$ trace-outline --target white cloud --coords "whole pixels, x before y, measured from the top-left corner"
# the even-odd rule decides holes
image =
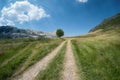
[[[84,3],[88,2],[88,0],[76,0],[79,2]]]
[[[6,24],[10,25],[14,25],[16,21],[17,22],[20,23],[27,22],[33,20],[39,20],[46,17],[50,17],[49,16],[42,7],[39,7],[30,3],[31,2],[27,2],[29,1],[27,0],[23,1],[16,1],[15,3],[11,3],[9,7],[3,7],[2,11],[1,9],[0,25],[8,25]]]

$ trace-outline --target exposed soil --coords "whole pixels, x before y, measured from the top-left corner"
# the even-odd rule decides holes
[[[73,53],[71,45],[71,41],[69,40],[67,43],[67,48],[65,56],[64,67],[63,73],[62,76],[62,80],[78,80],[78,76],[77,73],[78,69],[77,71],[77,65],[76,65]]]

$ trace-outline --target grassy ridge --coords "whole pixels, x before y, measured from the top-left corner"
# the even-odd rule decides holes
[[[13,55],[14,58],[13,59],[9,58],[11,59],[8,63],[1,67],[0,68],[0,80],[5,80],[10,77],[15,73],[18,71],[16,70],[22,69],[20,68],[24,66],[24,67],[23,71],[24,70],[29,67],[29,66],[33,64],[37,61],[42,58],[53,49],[57,46],[59,45],[62,40],[48,40],[44,41],[39,41],[32,43],[34,42],[26,43],[29,45],[27,46],[23,49],[21,49],[22,44],[21,47],[20,45],[18,50],[20,51],[18,53],[20,54],[16,56],[17,55]],[[34,52],[33,50],[35,50],[33,49],[38,50]],[[7,56],[4,58],[9,57],[9,55]],[[23,64],[27,63],[27,65],[25,65]],[[38,46],[36,45],[39,45],[40,43],[40,46]],[[38,47],[36,49],[36,46]],[[16,54],[14,53],[13,53],[11,54]],[[3,55],[2,53],[1,55]],[[20,72],[22,72],[21,70]],[[48,46],[50,47],[47,47]]]
[[[63,64],[66,47],[66,43],[63,47],[58,53],[55,57],[49,64],[47,68],[39,73],[37,77],[36,76],[35,80],[60,80],[61,76],[61,72],[63,68]]]
[[[72,41],[73,47],[73,49],[75,53],[77,62],[80,72],[80,77],[82,74],[82,80],[120,80],[120,75],[119,77],[120,73],[120,57],[119,59],[120,53],[120,41],[119,36],[114,36],[116,35],[107,36],[103,35],[101,36],[94,37],[88,38],[80,38],[76,40],[74,40]]]

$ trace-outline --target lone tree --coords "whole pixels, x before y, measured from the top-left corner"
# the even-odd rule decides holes
[[[64,31],[61,29],[57,29],[56,34],[59,38],[60,37],[64,36]]]

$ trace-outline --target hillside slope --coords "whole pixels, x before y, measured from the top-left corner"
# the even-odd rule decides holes
[[[114,29],[118,29],[119,28],[120,30],[120,13],[119,13],[115,15],[107,19],[106,19],[101,23],[95,27],[90,30],[90,32],[93,32],[99,29],[103,29],[101,30],[106,31]]]
[[[74,53],[79,70],[79,75],[81,78],[81,80],[120,80],[120,57],[119,59],[120,53],[120,14],[118,14],[114,16],[105,20],[100,24],[94,28],[90,30],[90,32],[88,34],[80,36],[75,37],[73,41],[72,39],[72,42]]]

